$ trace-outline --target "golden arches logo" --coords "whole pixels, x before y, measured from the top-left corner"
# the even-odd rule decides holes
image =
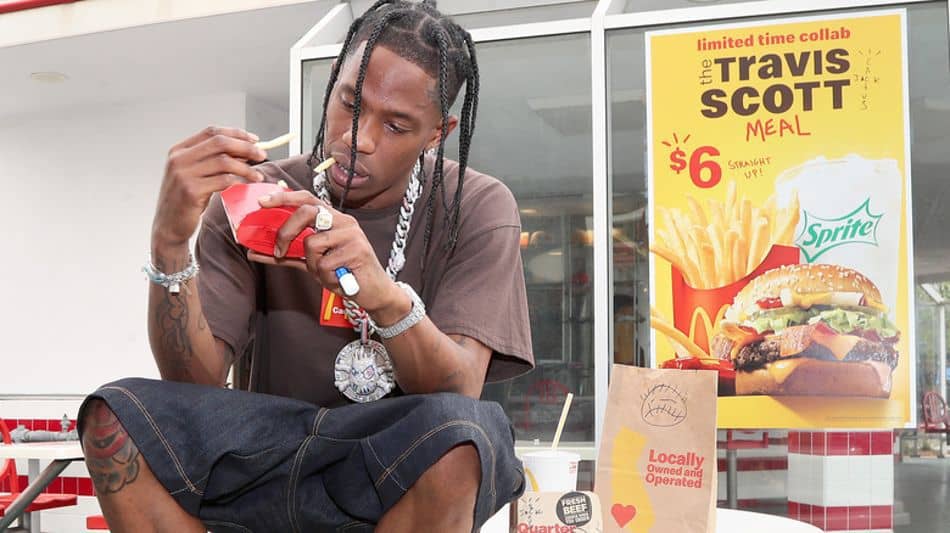
[[[701,346],[708,350],[710,341],[714,330],[714,326],[720,322],[724,316],[729,304],[727,303],[721,306],[717,312],[714,319],[710,319],[710,316],[704,308],[698,306],[694,308],[692,316],[690,320],[689,334],[689,338]],[[702,321],[706,338],[706,342],[707,346],[702,346],[703,343],[698,342],[696,338],[696,331],[697,321]]]

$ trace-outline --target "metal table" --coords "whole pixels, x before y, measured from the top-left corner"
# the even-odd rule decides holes
[[[7,444],[0,444],[0,460],[13,459],[23,459],[28,461],[28,486],[5,511],[4,516],[0,517],[0,533],[4,531],[18,518],[22,515],[24,519],[24,526],[29,528],[31,533],[40,533],[40,513],[23,513],[26,508],[73,461],[84,460],[79,441],[69,441],[67,442],[50,442]],[[40,473],[40,461],[51,461],[48,466]]]

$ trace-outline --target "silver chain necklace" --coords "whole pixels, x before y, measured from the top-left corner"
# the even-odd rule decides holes
[[[336,356],[334,371],[335,386],[350,400],[360,403],[375,401],[390,393],[395,386],[393,363],[383,344],[370,338],[376,331],[375,324],[366,312],[350,299],[344,298],[344,307],[347,319],[359,335],[358,339],[346,344]],[[395,280],[405,264],[405,250],[415,205],[421,195],[422,187],[420,179],[421,166],[418,160],[413,168],[400,210],[386,271],[391,280]],[[313,189],[318,198],[331,205],[329,192],[326,182],[326,171],[317,174],[313,179]]]

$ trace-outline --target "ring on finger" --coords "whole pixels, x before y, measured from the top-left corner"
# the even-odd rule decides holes
[[[332,229],[333,219],[333,215],[328,209],[323,206],[318,206],[318,210],[316,215],[314,227],[318,231],[324,231]]]

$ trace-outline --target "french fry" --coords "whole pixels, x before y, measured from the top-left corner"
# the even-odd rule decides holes
[[[677,213],[674,217],[676,221],[681,235],[682,235],[686,254],[686,258],[693,268],[697,275],[694,279],[694,287],[700,287],[701,280],[698,276],[700,269],[700,265],[698,253],[698,248],[692,238],[691,230],[691,226],[687,217],[681,213]]]
[[[651,319],[656,318],[660,321],[664,322],[668,324],[669,320],[654,306],[650,305],[650,315]]]
[[[796,221],[796,226],[800,216],[800,201],[799,196],[797,190],[793,194],[788,208],[792,213]]]
[[[710,216],[708,217],[709,223],[721,227],[725,219],[725,209],[722,203],[714,200],[708,200],[708,204]]]
[[[768,231],[768,220],[764,217],[758,217],[754,223],[752,239],[750,243],[746,269],[747,273],[753,271],[758,265],[767,250],[769,238]]]
[[[781,244],[778,240],[779,235],[784,231],[787,224],[788,214],[786,209],[781,208],[776,211],[774,217],[774,221],[771,226],[770,231],[770,241],[776,244]]]
[[[752,271],[745,267],[747,267],[749,255],[749,241],[742,237],[737,240],[737,246],[739,249],[739,256],[740,262],[739,264],[743,266],[742,270],[743,272],[743,277]]]
[[[706,230],[709,237],[713,252],[714,261],[713,262],[714,267],[713,276],[716,287],[727,285],[731,276],[731,266],[727,266],[731,263],[731,258],[728,262],[724,251],[723,238],[720,234],[720,227],[714,223],[707,226]]]
[[[744,199],[741,206],[740,225],[741,231],[740,236],[747,244],[751,238],[751,231],[752,209],[751,201],[747,199]]]
[[[651,327],[666,336],[674,345],[678,345],[685,349],[688,354],[698,358],[710,358],[709,354],[703,350],[694,342],[688,337],[665,320],[651,308]]]
[[[667,248],[657,243],[653,243],[650,247],[650,251],[655,254],[666,260],[680,271],[687,278],[687,282],[695,286],[696,280],[691,278],[696,273],[691,273],[690,268],[675,254]]]
[[[691,196],[687,196],[687,200],[690,210],[690,219],[693,225],[707,226],[708,222],[705,213],[697,200]]]
[[[710,288],[715,286],[716,282],[714,258],[714,254],[705,228],[695,224],[690,230],[691,243],[696,253],[696,261],[700,282],[697,288]]]
[[[336,163],[334,158],[330,157],[316,166],[313,170],[318,174],[326,170]]]
[[[702,244],[700,247],[700,266],[701,270],[700,274],[703,280],[704,288],[712,288],[716,285],[715,262],[713,247],[709,244]]]
[[[743,237],[740,236],[736,239],[733,251],[734,276],[736,280],[741,279],[749,272],[746,270],[748,250],[747,243]]]
[[[788,214],[787,225],[783,232],[779,234],[777,242],[781,244],[789,245],[793,245],[795,236],[795,230],[797,227],[800,220],[800,203],[797,192],[795,192],[792,197],[790,204],[787,208]]]
[[[661,216],[668,231],[668,239],[667,244],[670,249],[680,257],[685,257],[685,248],[682,237],[676,224],[673,216],[669,209],[661,208]]]
[[[674,255],[669,249],[659,243],[654,242],[650,246],[650,251],[655,254],[666,260],[675,266],[680,262],[679,258]]]
[[[725,215],[730,218],[735,218],[735,212],[737,201],[737,186],[735,181],[730,181],[727,190],[725,209],[726,210]]]
[[[680,270],[686,278],[688,283],[693,287],[698,281],[698,275],[699,271],[696,263],[691,261],[687,252],[688,246],[684,237],[681,233],[678,225],[674,223],[673,215],[670,215],[670,219],[668,223],[670,228],[668,240],[670,251],[675,254],[682,262]]]
[[[256,146],[263,150],[270,150],[287,144],[297,137],[295,133],[288,133],[267,141],[256,142]]]
[[[750,224],[747,236],[746,235],[747,242],[751,244],[753,235],[755,233],[755,229],[756,221],[762,217],[762,209],[757,207],[752,207],[750,215]]]
[[[723,250],[724,259],[723,263],[720,267],[724,273],[729,278],[726,284],[734,282],[742,278],[745,273],[743,270],[744,265],[739,266],[735,257],[735,250],[738,239],[738,233],[733,229],[729,229],[725,235]]]
[[[781,209],[777,216],[777,222],[772,230],[772,235],[771,239],[773,243],[780,245],[788,244],[791,234],[794,230],[794,227],[797,223],[796,217],[787,209]]]
[[[694,225],[690,230],[694,242],[697,248],[702,248],[703,245],[708,245],[708,235],[704,226]]]

